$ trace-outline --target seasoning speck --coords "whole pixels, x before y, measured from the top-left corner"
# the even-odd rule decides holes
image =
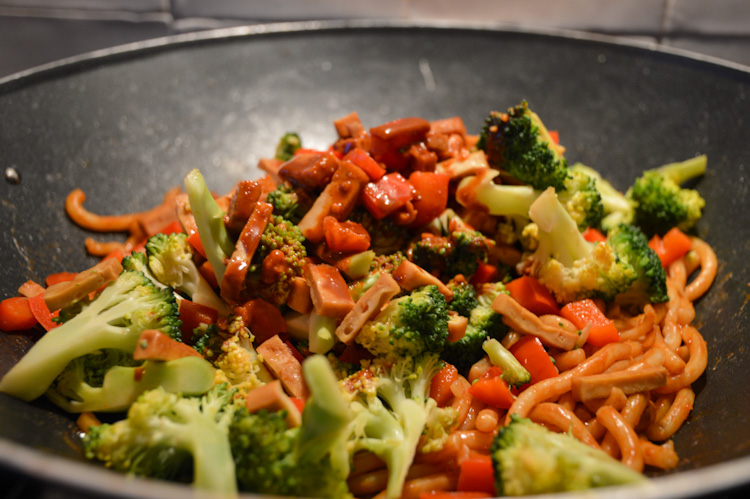
[[[7,167],[4,172],[6,181],[12,184],[20,184],[20,175],[16,169],[12,167]]]

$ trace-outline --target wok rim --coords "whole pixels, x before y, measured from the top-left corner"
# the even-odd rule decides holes
[[[498,23],[427,20],[357,19],[259,23],[172,35],[105,48],[43,64],[0,78],[0,95],[78,70],[83,71],[118,61],[136,59],[161,51],[181,50],[196,45],[242,40],[264,35],[332,31],[391,29],[433,29],[449,31],[459,30],[541,36],[556,39],[579,40],[610,46],[631,48],[690,60],[750,75],[750,66],[697,52],[664,45],[654,41],[576,30]],[[0,466],[46,482],[73,490],[116,498],[134,498],[209,497],[203,493],[185,485],[143,478],[138,479],[92,464],[46,453],[0,437]],[[628,498],[637,492],[641,499],[663,499],[697,497],[724,492],[750,485],[750,455],[738,459],[651,479],[646,485],[593,490],[555,495],[560,498],[587,497]],[[254,494],[241,494],[240,497],[262,497]]]

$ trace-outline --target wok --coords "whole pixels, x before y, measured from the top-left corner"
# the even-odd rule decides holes
[[[674,439],[681,461],[676,472],[654,478],[651,488],[637,492],[644,497],[687,497],[733,492],[750,481],[750,398],[746,394],[746,373],[750,371],[750,357],[745,350],[749,290],[748,169],[750,165],[750,72],[743,67],[652,46],[577,33],[516,30],[485,26],[410,25],[351,22],[316,22],[248,27],[183,36],[96,53],[7,78],[0,83],[0,167],[17,169],[21,183],[1,182],[0,220],[2,224],[0,286],[3,297],[14,295],[19,284],[54,272],[83,269],[95,263],[83,250],[84,237],[112,238],[84,233],[67,219],[63,209],[66,193],[79,186],[89,195],[85,206],[97,213],[124,213],[153,207],[169,187],[180,184],[188,170],[199,166],[213,190],[224,192],[240,179],[257,176],[256,160],[272,154],[277,140],[285,131],[298,130],[307,147],[324,147],[334,139],[333,120],[356,110],[367,127],[411,115],[434,119],[460,115],[469,129],[477,132],[489,110],[505,108],[526,98],[550,128],[559,130],[570,161],[593,165],[623,190],[641,170],[704,153],[709,156],[709,172],[697,184],[708,205],[697,232],[715,247],[721,265],[713,289],[697,305],[697,323],[709,345],[709,362],[705,374],[694,385],[698,395],[692,415]],[[124,477],[87,462],[80,455],[73,420],[42,399],[30,405],[0,395],[0,462],[6,473],[26,475],[71,493],[121,497],[165,497],[190,495],[185,487]],[[0,374],[5,373],[30,345],[29,335],[0,336]],[[633,494],[626,489],[610,496]]]

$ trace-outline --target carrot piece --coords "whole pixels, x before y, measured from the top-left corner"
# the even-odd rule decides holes
[[[38,322],[31,310],[28,297],[11,297],[0,302],[0,330],[7,332],[16,331],[23,331],[33,328]]]
[[[242,317],[244,323],[250,330],[255,338],[255,342],[260,344],[278,334],[287,332],[286,323],[279,309],[272,304],[260,298],[256,298],[248,301],[234,309],[235,314]]]
[[[143,331],[140,335],[133,356],[133,360],[149,360],[168,361],[190,356],[201,356],[196,350],[186,344],[173,339],[167,335],[155,329],[149,329]]]
[[[183,341],[189,344],[193,342],[193,330],[203,324],[214,324],[218,318],[218,311],[210,307],[185,299],[179,302],[179,315],[182,322],[181,329],[182,337]]]
[[[559,140],[560,140],[559,136],[559,132],[556,130],[549,130],[548,132],[551,139],[555,144],[559,144]]]
[[[670,230],[662,237],[655,235],[649,242],[649,246],[657,255],[665,268],[678,259],[684,256],[692,248],[692,242],[691,238],[675,227]]]
[[[497,282],[499,276],[499,272],[497,266],[488,263],[480,262],[476,271],[470,279],[470,283],[475,286],[478,286],[485,283],[493,282]]]
[[[582,234],[585,240],[592,243],[597,242],[605,242],[606,238],[603,233],[596,229],[591,227],[587,227]]]
[[[444,407],[453,396],[450,386],[458,377],[458,372],[456,367],[450,364],[446,363],[444,367],[439,370],[431,380],[430,391],[430,397],[434,399],[437,403],[438,407]]]
[[[44,294],[39,294],[29,298],[29,306],[32,313],[41,326],[47,331],[48,331],[60,325],[52,320],[59,315],[59,310],[51,312],[46,303],[44,298]]]
[[[610,343],[619,341],[620,337],[619,333],[613,321],[607,318],[591,299],[585,299],[575,302],[569,303],[562,308],[560,312],[561,316],[567,319],[580,329],[585,328],[590,322],[591,326],[587,341],[592,345],[600,347]]]
[[[526,309],[537,315],[552,314],[559,314],[557,303],[550,292],[536,279],[530,276],[523,276],[506,284],[506,289],[515,300]]]
[[[498,367],[493,366],[479,379],[470,386],[469,393],[480,401],[499,409],[508,409],[514,401],[514,397],[507,384],[501,377],[502,372]]]
[[[415,190],[416,194],[413,204],[417,212],[416,218],[411,225],[413,227],[420,227],[426,225],[446,210],[448,200],[450,176],[442,173],[419,171],[415,171],[409,176],[408,180]]]
[[[481,492],[495,496],[495,490],[494,468],[492,458],[488,455],[473,453],[471,456],[461,461],[459,475],[457,485],[457,490],[461,492]]]
[[[60,272],[58,273],[54,273],[49,275],[45,278],[45,282],[47,286],[52,286],[52,285],[73,280],[77,274],[72,272]]]
[[[531,376],[531,380],[529,384],[533,384],[548,378],[556,377],[559,373],[538,337],[526,335],[510,347],[510,351],[529,372]]]

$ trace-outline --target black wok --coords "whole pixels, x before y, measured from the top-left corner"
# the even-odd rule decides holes
[[[0,193],[1,250],[0,289],[3,297],[14,295],[19,284],[54,272],[83,269],[95,263],[82,249],[86,233],[69,222],[62,207],[67,193],[79,186],[88,194],[86,206],[98,214],[130,212],[151,207],[193,167],[200,167],[212,189],[223,192],[240,179],[255,176],[257,159],[272,154],[277,139],[284,131],[297,130],[308,147],[325,146],[334,139],[332,120],[356,110],[367,127],[412,114],[430,119],[460,115],[471,130],[477,131],[487,113],[527,99],[551,128],[559,130],[569,159],[597,167],[619,187],[625,189],[640,170],[703,153],[709,156],[709,173],[697,184],[708,205],[697,233],[713,245],[721,263],[713,290],[697,304],[697,321],[710,347],[708,369],[696,384],[696,409],[674,440],[681,461],[677,471],[655,479],[643,497],[685,497],[727,492],[750,482],[750,402],[746,381],[750,366],[745,330],[750,318],[748,192],[750,161],[750,72],[743,67],[589,35],[463,27],[380,25],[349,23],[308,23],[244,28],[179,37],[100,53],[7,78],[0,83],[0,167],[17,169],[21,183],[1,182]],[[64,487],[77,487],[93,495],[164,497],[187,494],[185,487],[128,479],[82,460],[72,419],[42,400],[29,405],[0,395],[0,463],[8,473],[26,475]],[[0,335],[0,374],[4,373],[31,343],[28,335]]]

